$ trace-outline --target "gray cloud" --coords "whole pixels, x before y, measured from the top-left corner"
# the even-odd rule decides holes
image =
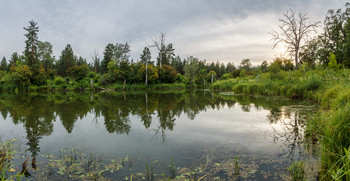
[[[307,13],[313,21],[322,21],[328,9],[333,9],[343,8],[346,1],[338,0],[249,0],[242,1],[234,0],[179,0],[175,1],[153,0],[143,1],[145,0],[122,1],[108,0],[102,1],[84,0],[68,0],[56,1],[38,0],[30,1],[20,0],[16,1],[8,0],[0,0],[0,21],[2,25],[0,29],[0,55],[9,58],[13,51],[23,52],[25,40],[23,27],[28,25],[28,21],[32,19],[38,23],[39,29],[39,40],[48,41],[54,45],[54,54],[58,57],[60,53],[67,44],[71,44],[76,54],[90,59],[90,53],[97,49],[101,55],[107,43],[128,42],[131,46],[132,58],[137,59],[143,48],[152,42],[149,36],[157,36],[160,31],[167,31],[167,41],[174,44],[176,54],[185,57],[191,55],[210,61],[231,61],[237,65],[242,58],[250,58],[255,62],[272,59],[279,51],[273,50],[268,32],[277,26],[279,17],[289,8],[294,8],[299,11]]]

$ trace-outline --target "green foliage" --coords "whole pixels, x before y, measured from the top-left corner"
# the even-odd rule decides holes
[[[240,77],[245,77],[247,75],[247,71],[244,69],[242,69],[239,74]]]
[[[36,85],[43,85],[45,84],[48,77],[48,76],[42,63],[41,63],[37,70],[36,70],[34,75],[33,78],[33,83]]]
[[[156,83],[159,77],[158,70],[158,68],[153,65],[148,65],[148,82],[151,83]],[[145,76],[146,70],[145,65],[142,65],[140,69],[138,70],[139,80],[145,80]]]
[[[32,74],[32,72],[29,66],[25,65],[20,66],[16,67],[16,71],[13,74],[13,79],[16,85],[20,87],[25,87],[25,88],[29,86],[30,85],[30,81]]]
[[[243,59],[240,64],[240,69],[242,69],[246,71],[250,71],[252,65],[250,61],[250,59]]]
[[[7,67],[7,62],[5,57],[3,57],[0,63],[0,70],[3,71],[7,71],[8,70]]]
[[[77,65],[75,65],[69,68],[68,70],[68,74],[76,80],[78,81],[83,79],[88,76],[89,71],[89,67],[85,64],[79,66]]]
[[[298,162],[293,162],[292,166],[289,167],[289,171],[292,177],[292,181],[300,181],[305,180],[305,173],[304,166],[304,162],[300,161],[296,161]]]
[[[177,75],[177,71],[171,66],[167,65],[162,65],[161,69],[160,70],[160,77],[161,77],[160,81],[166,83],[173,83],[175,80]]]
[[[322,81],[320,77],[316,75],[311,75],[306,81],[304,85],[306,90],[311,91],[313,91],[317,89],[322,85]]]
[[[322,145],[321,157],[322,163],[322,175],[321,179],[327,180],[331,178],[331,177],[335,175],[343,180],[349,179],[349,175],[342,175],[337,172],[342,172],[344,168],[349,168],[349,161],[343,162],[343,157],[348,154],[346,149],[348,149],[350,145],[349,141],[350,137],[350,132],[348,131],[350,128],[350,105],[348,101],[347,105],[340,108],[336,110],[332,110],[328,118],[329,120],[325,123],[325,127],[323,130],[323,135],[321,143]]]
[[[283,67],[282,66],[282,60],[278,58],[276,58],[270,65],[267,69],[270,73],[271,77],[272,78],[276,78],[277,73],[281,71]]]
[[[16,139],[11,139],[13,140],[4,141],[0,140],[0,180],[22,180],[24,176],[24,173],[11,174],[17,170],[15,170],[15,166],[16,165],[12,164],[12,161],[15,157],[18,151],[18,149],[16,146]]]
[[[347,69],[342,72],[337,72],[326,70],[319,70],[315,71],[306,69],[301,69],[296,71],[284,72],[283,79],[268,79],[268,74],[261,74],[255,78],[251,77],[242,77],[225,81],[220,81],[210,86],[215,89],[226,87],[228,84],[231,85],[234,93],[260,95],[278,96],[280,95],[295,99],[310,99],[321,103],[320,113],[309,120],[305,134],[313,143],[320,141],[321,145],[321,163],[322,167],[320,180],[328,180],[335,179],[348,180],[349,161],[347,157],[350,144],[348,140],[350,140],[350,135],[349,131],[350,127],[350,85],[349,81],[350,73]],[[292,165],[290,169],[293,179],[297,180],[302,178],[303,172],[301,163],[297,163]]]
[[[340,65],[337,64],[337,62],[335,54],[334,54],[330,52],[329,55],[329,59],[328,68],[333,70],[336,71],[340,68]]]
[[[226,73],[219,79],[224,80],[226,80],[234,77],[232,75],[231,73]]]
[[[207,77],[209,77],[211,81],[209,82],[214,83],[215,78],[216,80],[217,75],[215,71],[210,71],[207,75]],[[224,76],[227,77],[228,80],[229,76],[229,75]]]
[[[102,74],[107,73],[109,69],[108,70],[108,65],[109,63],[112,59],[114,54],[114,50],[115,48],[113,44],[109,43],[106,47],[104,53],[103,52],[104,56],[104,57],[101,63],[101,72]]]
[[[189,82],[188,78],[187,77],[182,75],[179,73],[178,73],[175,79],[175,82],[178,83],[188,84]]]
[[[48,42],[39,42],[38,45],[38,58],[39,60],[43,65],[45,69],[46,70],[51,69],[53,68],[55,59],[54,58],[52,54],[53,54],[53,49],[52,51],[53,46]]]
[[[26,45],[24,53],[25,53],[25,56],[28,60],[28,64],[31,68],[32,67],[36,64],[37,64],[38,58],[37,60],[38,54],[37,55],[38,44],[39,42],[38,37],[39,27],[37,27],[37,23],[32,20],[28,22],[30,25],[26,28],[25,26],[24,28],[27,32],[25,35],[27,39],[25,42]]]
[[[69,76],[69,74],[68,70],[75,65],[76,65],[77,59],[77,58],[74,54],[72,47],[71,47],[69,43],[61,53],[60,58],[57,63],[57,70],[58,74],[64,77],[67,76]]]
[[[260,66],[262,72],[265,72],[263,73],[267,72],[268,62],[267,61],[263,61]]]
[[[195,58],[191,56],[187,58],[186,63],[184,67],[184,70],[185,74],[188,78],[191,85],[194,84],[195,78],[195,76],[198,70],[198,58]]]
[[[247,84],[243,83],[235,85],[234,85],[232,89],[234,93],[241,94],[241,93],[245,93],[247,89]]]
[[[211,85],[210,86],[211,89],[218,90],[232,90],[233,86],[238,83],[233,79],[229,79],[227,80],[221,80],[216,82]]]

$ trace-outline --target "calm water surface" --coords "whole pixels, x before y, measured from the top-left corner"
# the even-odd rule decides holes
[[[236,96],[205,91],[195,92],[155,93],[90,93],[20,94],[0,94],[0,135],[3,139],[18,138],[22,144],[17,166],[18,172],[28,156],[27,177],[35,180],[50,179],[90,179],[94,177],[100,180],[107,179],[123,179],[146,180],[174,177],[180,180],[186,179],[229,180],[241,179],[256,180],[281,180],[288,179],[289,174],[287,168],[291,165],[292,161],[313,159],[312,155],[306,153],[303,135],[305,117],[314,111],[315,106],[303,102],[294,102],[277,98],[260,98],[245,96]],[[80,171],[69,171],[67,167],[72,166],[75,161],[80,164],[75,169]],[[37,159],[34,165],[30,164],[33,158]],[[67,156],[74,159],[67,162]],[[59,173],[61,169],[65,174]]]

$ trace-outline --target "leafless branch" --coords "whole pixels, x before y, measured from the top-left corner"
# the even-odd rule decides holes
[[[273,48],[280,44],[285,44],[287,50],[295,59],[295,65],[297,66],[299,62],[298,59],[298,53],[304,42],[311,38],[310,33],[316,33],[316,28],[319,26],[320,22],[308,22],[309,20],[307,14],[303,14],[299,13],[296,15],[295,9],[290,9],[285,13],[283,14],[283,18],[279,20],[280,24],[277,31],[273,30],[269,33],[272,37],[273,44]]]

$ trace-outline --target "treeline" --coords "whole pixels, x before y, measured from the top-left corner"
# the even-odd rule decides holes
[[[302,67],[310,68],[314,68],[318,67],[323,68],[328,66],[336,68],[341,66],[350,67],[350,4],[347,2],[345,10],[329,10],[324,21],[324,31],[318,36],[310,41],[306,42],[297,53],[299,60],[296,65],[292,63],[292,60],[284,58],[277,58],[270,62],[264,61],[259,65],[253,67],[249,59],[243,59],[237,67],[232,63],[225,64],[218,62],[207,62],[191,56],[183,59],[179,56],[175,54],[175,49],[171,43],[165,43],[166,34],[162,32],[158,38],[152,39],[154,44],[150,46],[145,47],[138,60],[130,59],[130,46],[126,43],[111,43],[106,46],[102,58],[95,52],[91,57],[92,61],[88,62],[85,58],[75,55],[73,49],[69,43],[62,51],[61,55],[57,58],[53,56],[52,45],[48,42],[43,42],[38,39],[38,35],[39,29],[36,22],[30,21],[28,27],[24,27],[26,39],[23,54],[13,53],[8,61],[3,57],[0,63],[0,87],[4,89],[28,88],[38,87],[50,89],[87,89],[91,88],[92,84],[96,87],[115,87],[115,85],[123,85],[124,89],[126,84],[142,84],[146,86],[149,84],[170,83],[180,83],[186,85],[196,86],[205,85],[219,79],[226,79],[252,75],[256,75],[270,71],[272,75],[276,75],[280,71],[287,71]],[[157,57],[153,59],[149,48],[156,48],[158,52]]]
[[[72,47],[68,43],[57,59],[53,54],[51,43],[38,40],[39,29],[36,22],[30,21],[30,25],[24,28],[26,32],[25,51],[21,54],[14,52],[8,61],[3,56],[0,66],[0,85],[4,88],[13,89],[11,88],[46,87],[57,89],[66,89],[67,87],[83,89],[89,89],[93,83],[95,87],[105,87],[112,86],[116,84],[140,84],[175,83],[182,83],[187,85],[206,84],[222,77],[229,78],[236,69],[233,63],[224,64],[219,62],[208,63],[204,60],[200,60],[192,56],[182,59],[174,53],[174,49],[171,43],[167,44],[162,41],[159,49],[159,53],[155,61],[151,59],[150,47],[145,47],[143,51],[140,55],[140,59],[136,61],[130,58],[130,46],[126,43],[111,43],[106,46],[101,59],[95,51],[91,57],[92,61],[88,62],[85,58],[75,55]]]

